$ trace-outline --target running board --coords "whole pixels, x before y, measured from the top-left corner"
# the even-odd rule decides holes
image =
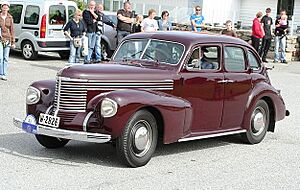
[[[233,131],[220,133],[205,135],[190,137],[179,139],[178,142],[182,142],[196,140],[209,138],[216,137],[231,135],[238,134],[246,132],[246,130],[244,129],[241,130]]]

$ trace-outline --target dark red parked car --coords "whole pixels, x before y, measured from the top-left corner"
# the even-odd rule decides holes
[[[110,142],[115,143],[117,152],[121,160],[126,164],[132,167],[144,166],[151,158],[155,150],[158,139],[162,138],[164,144],[235,134],[240,134],[245,142],[253,144],[261,142],[268,131],[274,132],[275,122],[281,120],[289,114],[279,91],[272,86],[265,67],[254,49],[242,40],[225,36],[171,31],[170,32],[140,33],[128,36],[119,46],[113,56],[111,62],[105,64],[83,65],[76,65],[64,68],[58,72],[56,80],[46,80],[34,82],[27,90],[26,102],[28,115],[24,121],[14,118],[14,124],[28,132],[35,134],[39,143],[47,148],[56,148],[63,147],[70,140],[76,140],[100,143]]]

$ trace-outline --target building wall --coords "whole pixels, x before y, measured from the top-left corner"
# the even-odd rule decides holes
[[[240,11],[241,0],[225,0],[227,1],[221,0],[204,0],[203,3],[203,15],[205,18],[205,22],[208,23],[220,23],[222,24],[226,22],[226,20],[231,20],[235,23],[237,21],[239,17]]]
[[[256,14],[258,11],[262,11],[265,15],[265,9],[269,7],[273,11],[271,12],[271,16],[274,20],[276,18],[277,6],[277,0],[240,0],[241,2],[240,9],[239,20],[242,21],[242,26],[252,26],[253,19],[255,18]]]
[[[295,0],[294,9],[294,30],[298,29],[297,28],[297,26],[300,26],[300,0]]]

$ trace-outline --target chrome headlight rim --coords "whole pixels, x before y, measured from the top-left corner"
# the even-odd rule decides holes
[[[41,97],[41,95],[40,90],[32,86],[30,86],[27,88],[26,95],[26,104],[31,105],[33,105],[39,102]],[[34,101],[27,101],[29,100],[28,98],[29,94],[28,94],[29,92],[27,91],[31,90],[36,93],[36,97]]]
[[[101,103],[100,110],[101,116],[105,118],[114,117],[112,116],[116,115],[118,108],[118,103],[113,100],[109,98],[104,98]],[[104,109],[106,108],[103,106],[107,106],[106,107],[111,109],[112,110],[108,113],[106,113]]]

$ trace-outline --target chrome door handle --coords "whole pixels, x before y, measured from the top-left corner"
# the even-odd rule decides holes
[[[221,80],[217,82],[218,84],[227,83],[233,83],[235,81],[231,80]]]
[[[227,80],[221,80],[216,82],[219,84],[226,83],[227,83]]]

